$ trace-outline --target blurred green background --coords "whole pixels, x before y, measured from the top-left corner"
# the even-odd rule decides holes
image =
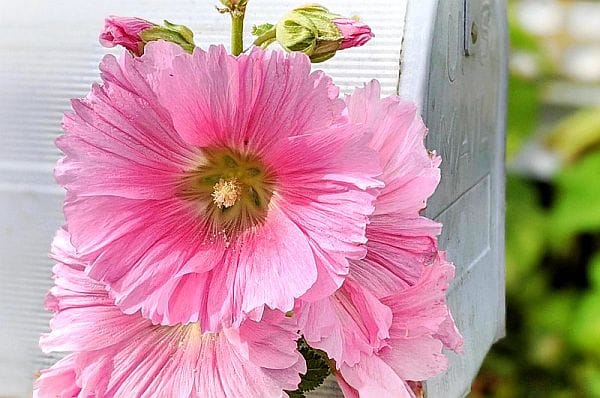
[[[470,397],[541,397],[555,398],[600,397],[600,1],[564,1],[515,0],[508,3],[511,47],[507,138],[506,268],[507,276],[507,337],[494,346],[475,381]]]

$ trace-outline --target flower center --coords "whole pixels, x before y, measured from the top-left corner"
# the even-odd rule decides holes
[[[247,229],[260,224],[265,220],[268,211],[268,207],[275,188],[275,179],[273,174],[262,162],[258,156],[242,153],[226,148],[203,149],[203,157],[195,169],[188,171],[182,180],[180,193],[183,198],[199,205],[202,213],[209,221],[214,233],[223,233],[230,237]]]
[[[238,200],[240,196],[240,187],[237,178],[231,178],[227,180],[221,179],[214,186],[212,195],[213,201],[219,209],[232,207]]]

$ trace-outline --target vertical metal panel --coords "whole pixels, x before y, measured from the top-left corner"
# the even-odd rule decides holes
[[[428,147],[439,151],[443,159],[441,184],[429,203],[427,214],[445,223],[440,243],[456,266],[457,275],[449,293],[449,302],[458,325],[465,338],[465,353],[460,356],[450,354],[451,366],[447,373],[427,383],[427,397],[459,397],[467,394],[472,380],[491,344],[504,334],[504,168],[503,160],[507,46],[504,0],[466,0],[422,1],[410,0],[408,6],[401,72],[400,91],[421,103],[426,123],[429,128]],[[433,14],[433,29],[420,30],[424,18],[428,18]],[[428,76],[411,76],[414,69]]]

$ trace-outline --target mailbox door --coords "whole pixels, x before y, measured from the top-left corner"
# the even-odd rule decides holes
[[[447,373],[427,383],[427,397],[461,397],[468,393],[471,383],[492,343],[503,336],[505,311],[504,300],[504,158],[507,37],[504,0],[454,0],[432,1],[411,0],[408,4],[401,71],[400,92],[404,97],[411,97],[422,105],[422,111],[429,130],[426,146],[437,151],[443,158],[441,183],[428,204],[427,215],[444,223],[440,244],[456,267],[456,277],[449,291],[449,303],[458,326],[465,339],[464,354],[451,356],[451,366]],[[424,26],[422,21],[432,21]]]

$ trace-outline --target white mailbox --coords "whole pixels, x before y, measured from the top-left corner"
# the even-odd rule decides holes
[[[443,222],[445,227],[440,243],[457,266],[457,276],[448,298],[459,327],[465,338],[465,353],[461,356],[452,354],[450,371],[425,385],[428,398],[453,398],[465,395],[489,347],[503,333],[504,307],[503,238],[503,163],[507,44],[504,0],[320,0],[323,5],[346,15],[360,15],[377,35],[367,46],[339,53],[332,61],[315,66],[325,70],[346,93],[375,77],[380,81],[385,95],[397,93],[418,103],[429,127],[428,146],[443,155],[442,181],[427,210],[428,215]],[[106,14],[133,15],[156,21],[166,19],[190,26],[196,33],[196,44],[228,43],[229,20],[214,13],[217,1],[198,0],[62,1],[23,0],[0,3],[0,23],[4,29],[0,50],[0,397],[29,397],[35,372],[55,361],[37,349],[38,334],[47,330],[50,315],[42,309],[43,296],[51,284],[51,262],[46,256],[53,233],[62,224],[61,205],[63,193],[52,179],[52,167],[60,155],[52,143],[60,133],[61,114],[69,108],[69,98],[84,96],[98,76],[97,65],[105,52],[96,40]],[[253,23],[276,22],[286,11],[307,1],[252,0],[247,21],[248,29]],[[313,396],[340,396],[336,390],[327,385]]]

